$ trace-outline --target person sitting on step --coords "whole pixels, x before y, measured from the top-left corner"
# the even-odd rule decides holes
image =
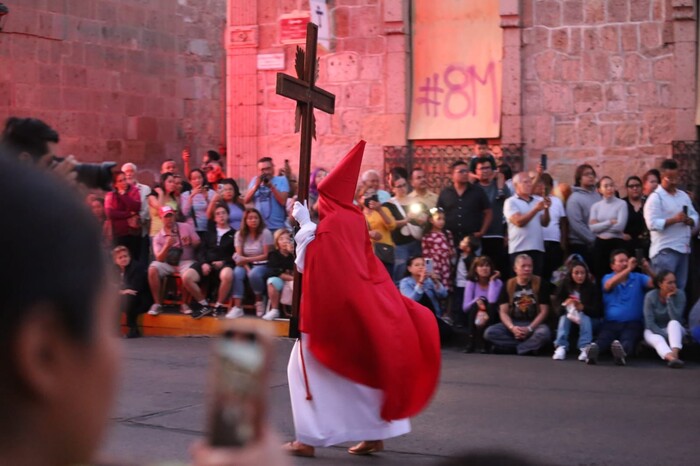
[[[192,317],[197,319],[209,314],[223,315],[227,313],[226,302],[230,295],[233,279],[233,269],[235,265],[232,258],[234,253],[234,240],[235,230],[230,227],[229,220],[229,208],[225,202],[220,202],[214,210],[214,223],[209,225],[209,229],[199,255],[200,260],[184,273],[183,280],[183,285],[190,293],[192,297]],[[209,290],[217,289],[217,301],[212,310],[200,286],[202,282],[208,283]]]
[[[270,275],[267,280],[268,297],[270,302],[269,311],[264,314],[262,318],[265,320],[274,320],[280,316],[280,304],[291,304],[293,290],[294,270],[295,266],[294,245],[289,231],[282,229],[276,231],[274,235],[275,249],[269,253],[268,268]]]

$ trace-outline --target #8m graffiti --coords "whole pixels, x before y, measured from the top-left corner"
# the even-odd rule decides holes
[[[447,66],[441,73],[434,73],[418,81],[417,94],[414,99],[415,111],[421,112],[425,117],[444,118],[451,120],[458,120],[470,117],[488,118],[496,124],[499,120],[499,89],[496,73],[496,62],[490,61],[481,74],[475,65],[461,65],[455,64]]]

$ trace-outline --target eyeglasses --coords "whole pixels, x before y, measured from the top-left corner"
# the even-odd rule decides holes
[[[469,172],[469,170],[467,169],[458,169],[460,170],[455,170],[455,172],[461,174],[465,174]]]
[[[640,184],[631,184],[626,186],[628,187],[626,188],[631,189],[638,189],[642,187],[642,185]]]
[[[596,176],[595,173],[591,172],[586,172],[581,175],[583,176],[590,176],[594,177]]]
[[[405,183],[401,184],[398,184],[394,185],[394,188],[399,189],[408,187],[407,186],[407,184]]]

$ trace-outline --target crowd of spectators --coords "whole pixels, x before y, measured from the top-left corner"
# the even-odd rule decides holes
[[[402,293],[434,311],[444,340],[459,327],[469,336],[465,351],[539,353],[553,347],[553,360],[563,360],[574,344],[580,360],[595,365],[601,353],[610,352],[618,365],[626,364],[643,340],[673,367],[681,367],[680,351],[700,316],[689,312],[685,291],[688,282],[690,246],[697,234],[698,215],[690,196],[678,187],[678,167],[673,160],[664,160],[659,169],[626,178],[624,199],[610,176],[599,177],[588,163],[575,168],[572,187],[564,180],[554,180],[541,164],[535,171],[512,174],[505,163],[482,146],[471,160],[456,160],[451,166],[451,184],[437,192],[432,191],[426,172],[418,166],[409,171],[397,166],[388,173],[385,190],[379,173],[369,169],[358,182],[356,204],[366,217],[372,248]],[[258,171],[242,194],[235,180],[223,177],[221,156],[210,150],[199,168],[189,168],[189,151],[182,158],[189,175],[185,181],[179,174],[177,163],[170,158],[162,164],[159,180],[152,189],[138,181],[137,167],[129,162],[114,174],[113,190],[103,199],[90,196],[91,207],[104,226],[105,242],[114,248],[115,265],[125,273],[125,264],[142,264],[150,293],[136,284],[124,284],[124,290],[139,289],[146,299],[129,299],[129,336],[138,336],[134,317],[138,312],[161,313],[163,277],[179,273],[187,298],[180,311],[197,319],[206,316],[242,317],[246,298],[257,316],[269,320],[282,317],[291,300],[294,252],[290,207],[295,199],[293,176],[288,168],[276,172],[273,160],[266,156],[257,162]],[[318,222],[318,185],[328,172],[320,166],[310,176],[309,208],[312,220]]]

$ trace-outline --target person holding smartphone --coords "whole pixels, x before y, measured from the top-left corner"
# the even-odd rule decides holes
[[[653,270],[660,270],[665,269],[673,272],[676,278],[678,289],[685,290],[688,275],[691,229],[698,224],[698,213],[695,209],[688,195],[678,188],[679,175],[677,162],[671,159],[665,159],[661,165],[661,184],[649,196],[644,206],[644,217],[650,233],[651,241],[649,252]]]
[[[215,194],[215,191],[209,188],[205,182],[205,176],[203,171],[198,168],[190,170],[189,176],[189,180],[192,186],[191,190],[183,192],[180,198],[181,211],[187,219],[188,223],[193,226],[203,242],[206,242],[206,237],[208,230],[208,224],[207,209]]]

